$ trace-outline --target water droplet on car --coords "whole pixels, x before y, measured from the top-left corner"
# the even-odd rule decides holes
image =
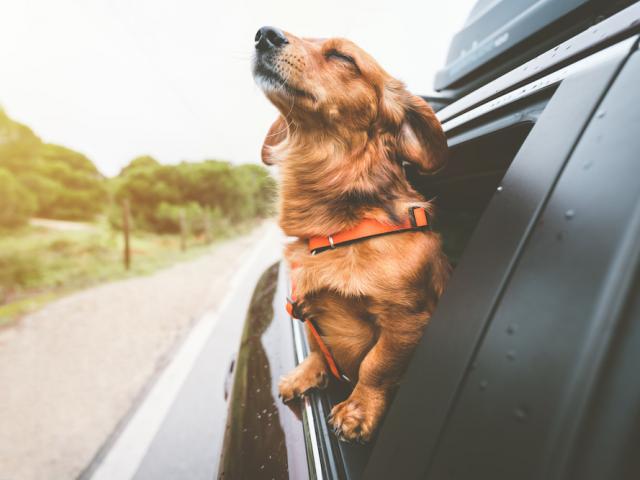
[[[510,335],[514,335],[518,328],[518,325],[516,324],[509,324],[507,327],[506,332]]]
[[[258,387],[256,390],[256,393],[260,393],[261,391],[260,387],[259,389]]]
[[[485,391],[488,386],[488,381],[486,380],[482,380],[481,382],[480,380],[479,386],[480,390]]]
[[[575,215],[575,211],[572,209],[568,209],[565,213],[565,218],[569,220],[573,218]]]
[[[592,161],[588,161],[583,164],[583,169],[586,170],[590,169],[593,164],[593,162]]]
[[[508,360],[513,361],[514,361],[516,357],[516,354],[515,350],[510,350],[506,352],[506,356]]]
[[[529,413],[527,408],[523,407],[518,407],[514,409],[514,415],[517,420],[523,422],[527,420],[529,416]]]
[[[603,110],[597,111],[596,118],[600,119],[604,117],[606,114],[607,113]]]
[[[258,439],[258,435],[254,435],[253,439],[256,440]]]
[[[497,190],[498,194],[499,193],[503,191],[503,186],[498,186],[496,190]]]

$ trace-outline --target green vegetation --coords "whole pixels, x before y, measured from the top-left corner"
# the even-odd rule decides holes
[[[14,215],[4,224],[4,216],[0,217],[0,226],[13,226],[26,223],[31,213],[41,217],[71,220],[92,220],[103,208],[107,197],[106,180],[87,157],[79,153],[61,146],[43,143],[29,128],[10,119],[4,112],[0,109],[0,171],[11,175],[22,188],[21,193],[26,189],[31,193],[22,196],[28,204],[29,213]]]
[[[160,235],[142,231],[135,232],[130,239],[133,256],[131,270],[125,271],[122,261],[123,241],[122,234],[114,230],[104,223],[98,224],[88,224],[85,230],[61,231],[36,227],[25,227],[0,235],[0,326],[13,320],[62,294],[106,281],[132,276],[147,274],[177,262],[193,258],[209,250],[211,245],[201,236],[190,236],[187,251],[180,251],[180,235]],[[213,240],[221,240],[247,231],[256,223],[245,222],[223,231],[214,232]]]
[[[256,165],[233,166],[226,162],[208,160],[198,163],[182,163],[178,165],[161,165],[149,156],[134,159],[114,180],[113,187],[116,209],[110,216],[113,225],[119,229],[122,216],[120,209],[123,200],[129,200],[135,224],[138,228],[159,233],[175,233],[180,231],[180,216],[185,215],[191,228],[200,233],[208,222],[215,227],[224,227],[230,222],[240,222],[252,218],[269,216],[275,187],[274,181],[263,167]]]
[[[0,324],[64,292],[121,276],[141,274],[202,252],[212,240],[233,235],[271,214],[275,183],[263,167],[256,165],[232,165],[228,162],[209,160],[197,163],[184,162],[177,165],[162,165],[150,156],[135,157],[115,178],[105,178],[86,156],[64,147],[45,143],[29,128],[12,120],[0,108]],[[130,211],[132,270],[125,272],[122,261],[123,237],[123,207],[127,203]],[[31,217],[89,222],[83,227],[64,231],[29,226]],[[180,251],[185,240],[190,246],[187,253]]]
[[[35,211],[37,207],[35,196],[22,184],[12,176],[10,172],[0,167],[0,198],[2,202],[2,206],[0,209],[0,226],[13,227],[19,226],[25,223]]]

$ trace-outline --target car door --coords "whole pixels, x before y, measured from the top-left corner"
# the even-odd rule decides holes
[[[511,91],[511,100],[507,95],[466,111],[464,121],[449,120],[444,123],[454,151],[480,139],[474,134],[504,135],[505,129],[491,132],[491,124],[502,121],[507,129],[523,128],[517,121],[508,126],[509,111],[522,117],[521,107],[538,102],[538,113],[532,112],[533,125],[476,222],[446,291],[415,355],[363,470],[365,478],[432,478],[436,479],[489,478],[622,478],[639,469],[628,445],[637,438],[638,382],[623,389],[625,379],[629,381],[637,338],[637,276],[639,235],[640,162],[636,161],[640,145],[640,117],[637,109],[640,69],[636,37],[630,37],[572,65],[554,82],[554,73]],[[450,184],[469,185],[461,175],[447,180]],[[492,150],[483,150],[479,160],[491,162]],[[598,439],[594,432],[610,435]],[[509,144],[499,141],[494,148]]]

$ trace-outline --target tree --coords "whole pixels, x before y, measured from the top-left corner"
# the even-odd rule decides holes
[[[227,162],[208,160],[197,163],[183,162],[178,165],[161,165],[149,157],[141,157],[131,162],[114,182],[115,198],[118,205],[126,198],[130,200],[132,213],[136,225],[141,228],[162,232],[174,232],[179,230],[179,220],[180,212],[186,212],[194,225],[197,217],[201,224],[206,215],[210,218],[207,222],[221,225],[227,221],[241,221],[270,214],[275,188],[275,181],[262,166],[254,165],[234,166]],[[114,212],[111,216],[113,225],[117,226],[118,213]]]
[[[37,199],[37,215],[52,218],[79,220],[91,220],[104,209],[106,198],[105,180],[91,161],[83,154],[58,145],[46,144],[27,127],[12,120],[0,109],[0,167],[11,173],[14,179],[29,191]]]
[[[0,168],[0,197],[3,201],[0,205],[0,227],[16,227],[25,224],[37,208],[37,203],[35,198],[10,172],[5,169]]]
[[[119,174],[120,178],[121,177],[134,170],[151,167],[151,168],[159,166],[160,164],[156,159],[148,155],[140,156],[133,159],[127,166],[123,167]]]

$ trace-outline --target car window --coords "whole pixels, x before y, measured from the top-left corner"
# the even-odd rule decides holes
[[[433,228],[441,235],[445,252],[451,264],[455,268],[479,220],[494,194],[499,191],[501,181],[545,105],[547,101],[544,97],[516,107],[516,112],[512,111],[504,113],[490,120],[485,120],[461,131],[453,132],[449,135],[450,155],[446,167],[436,175],[422,176],[408,166],[407,174],[414,187],[428,199],[433,200],[436,209],[433,220]]]

